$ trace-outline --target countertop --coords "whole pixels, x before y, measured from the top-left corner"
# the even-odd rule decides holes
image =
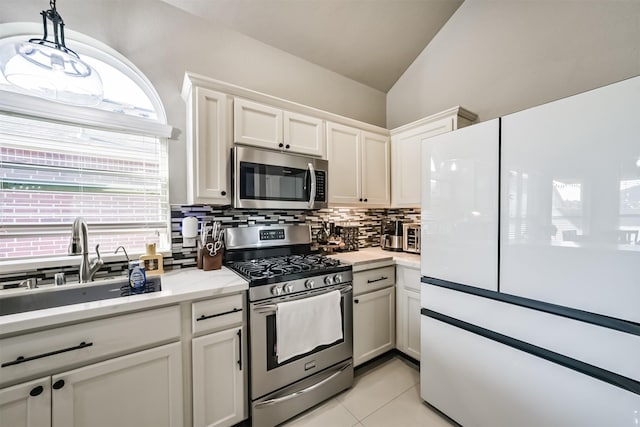
[[[243,291],[248,289],[248,283],[229,269],[223,267],[219,270],[211,271],[204,271],[193,268],[174,270],[161,275],[162,291],[151,293],[103,300],[20,313],[0,317],[0,336],[67,323],[83,321],[91,318],[115,315],[131,311],[137,311],[186,301],[219,296]],[[36,292],[39,290],[25,290],[22,292]],[[70,284],[64,286],[74,286]]]
[[[411,268],[420,269],[420,254],[409,253],[405,252],[396,252],[383,250],[378,247],[359,249],[358,251],[338,253],[329,256],[337,259],[344,263],[351,264],[354,272],[397,264]]]

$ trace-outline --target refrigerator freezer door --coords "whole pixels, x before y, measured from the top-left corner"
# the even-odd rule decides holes
[[[631,321],[640,322],[640,191],[640,76],[611,85],[510,115],[502,118],[501,229],[500,290],[507,293],[588,311]]]
[[[423,140],[422,144],[422,205],[421,228],[422,245],[421,256],[421,273],[424,276],[497,291],[498,239],[498,172],[499,118],[452,132]]]
[[[546,360],[423,315],[421,319],[421,329],[429,331],[428,339],[422,341],[421,369],[420,374],[421,397],[460,424],[467,427],[484,426],[507,426],[528,427],[551,426],[615,426],[636,427],[638,419],[638,395]]]

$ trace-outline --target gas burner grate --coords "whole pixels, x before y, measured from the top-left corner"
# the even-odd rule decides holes
[[[231,261],[226,266],[253,280],[269,278],[273,278],[301,273],[314,272],[321,274],[341,265],[340,261],[321,255],[309,254],[311,255],[291,255],[249,260],[250,261]]]

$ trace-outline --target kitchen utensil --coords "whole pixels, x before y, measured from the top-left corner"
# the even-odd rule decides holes
[[[209,255],[211,256],[215,256],[221,248],[222,246],[222,241],[220,240],[216,240],[218,241],[206,243],[205,248],[209,251]]]
[[[220,223],[218,222],[213,222],[211,232],[212,240],[217,241],[215,240],[219,240],[218,236],[220,228]]]

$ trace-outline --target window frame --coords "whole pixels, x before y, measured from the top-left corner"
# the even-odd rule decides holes
[[[85,35],[69,30],[65,30],[66,41],[80,56],[84,54],[102,61],[116,68],[136,83],[149,98],[157,114],[156,120],[116,113],[89,107],[69,105],[24,94],[0,89],[0,113],[35,119],[111,131],[121,132],[158,138],[163,146],[166,167],[168,171],[168,141],[172,136],[174,129],[167,122],[166,113],[157,92],[151,83],[138,68],[125,57],[110,47]],[[67,256],[54,255],[0,260],[0,274],[29,270],[45,268],[75,265],[79,262],[81,256]],[[0,23],[0,39],[19,37],[24,38],[41,36],[42,26],[34,23]],[[167,212],[166,222],[168,241],[164,242],[166,246],[159,248],[159,252],[165,255],[171,255],[171,224],[169,194],[169,183],[167,180],[167,192],[166,196]],[[123,255],[104,254],[102,257],[105,262],[121,260]],[[144,252],[135,251],[129,254],[135,258]]]

